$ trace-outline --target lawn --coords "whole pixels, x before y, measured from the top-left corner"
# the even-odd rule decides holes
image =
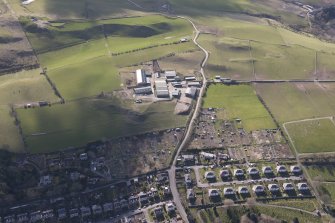
[[[296,148],[299,153],[307,153],[330,152],[335,152],[335,126],[332,120],[326,119],[320,119],[322,120],[304,121],[296,123],[289,123],[285,125],[290,136]]]
[[[253,42],[251,42],[252,55],[255,61],[255,72],[258,79],[275,79],[279,80],[284,79],[314,79],[315,63],[315,52],[309,49],[303,47],[297,46],[293,46],[275,45]]]
[[[247,85],[229,86],[218,84],[209,87],[205,97],[203,107],[206,108],[212,107],[215,108],[225,108],[227,119],[234,119],[238,118],[242,120],[243,127],[248,131],[251,131],[261,129],[272,129],[277,128],[271,117],[265,108],[259,100],[256,95],[251,86]]]
[[[334,115],[335,101],[332,99],[335,95],[335,85],[331,83],[327,84],[323,83],[316,84],[312,83],[277,83],[275,84],[259,84],[255,85],[256,90],[265,102],[278,122],[282,123],[316,117],[324,117]]]
[[[48,71],[48,74],[50,78],[54,83],[64,99],[71,100],[93,96],[97,95],[103,91],[108,92],[115,90],[120,88],[120,77],[117,70],[112,62],[111,57],[103,56],[87,61]]]
[[[120,107],[120,102],[115,99],[87,99],[72,102],[61,105],[54,105],[51,107],[18,110],[19,117],[28,146],[28,150],[33,153],[48,152],[64,149],[68,147],[73,147],[82,146],[89,142],[106,138],[114,138],[170,128],[185,126],[186,122],[187,116],[178,116],[173,114],[175,102],[167,102],[155,103],[145,107],[144,112],[137,112],[128,107]]]
[[[319,164],[321,165],[309,165],[305,166],[309,174],[313,180],[326,181],[331,181],[335,182],[335,166],[333,165],[323,165]]]
[[[234,79],[238,79],[247,80],[253,79],[253,66],[250,54],[249,42],[236,39],[228,38],[220,38],[216,36],[212,35],[201,35],[199,39],[199,43],[210,52],[210,56],[206,66],[206,73],[213,77],[217,75]]]

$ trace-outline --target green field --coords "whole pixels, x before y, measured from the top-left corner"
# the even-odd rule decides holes
[[[272,45],[263,43],[251,42],[252,55],[255,61],[255,72],[257,76],[257,79],[285,79],[313,79],[313,75],[315,70],[315,52],[309,49],[303,47],[297,46]]]
[[[71,65],[61,68],[48,71],[48,75],[55,84],[57,88],[61,93],[62,97],[68,100],[73,100],[75,99],[88,97],[97,95],[102,92],[110,92],[120,88],[120,77],[117,70],[109,57],[105,56],[80,63]]]
[[[309,174],[313,180],[326,181],[334,181],[335,183],[335,166],[333,165],[328,165],[324,164],[326,165],[311,165],[305,166]]]
[[[155,15],[152,16],[117,19],[87,21],[66,21],[62,24],[56,21],[52,21],[46,24],[44,28],[39,27],[27,17],[21,17],[20,20],[25,30],[30,41],[37,53],[42,53],[86,42],[92,40],[107,38],[112,52],[116,53],[153,46],[177,42],[184,37],[191,37],[193,30],[192,26],[186,20],[177,18],[171,18]]]
[[[20,15],[33,15],[42,17],[63,18],[71,19],[82,18],[101,18],[112,17],[129,16],[141,14],[140,12],[135,12],[134,9],[136,9],[133,5],[126,1],[120,0],[115,0],[111,1],[107,0],[89,0],[85,1],[69,0],[42,0],[36,1],[26,6],[22,6],[20,0],[8,0],[14,10]]]
[[[334,115],[335,102],[333,98],[335,94],[335,85],[331,83],[327,84],[323,83],[316,84],[312,83],[277,83],[275,84],[260,84],[254,85],[257,91],[271,111],[279,123],[284,123],[290,121],[294,121],[309,118],[330,116]]]
[[[249,46],[249,42],[230,38],[219,38],[213,35],[201,35],[198,42],[210,52],[210,56],[208,62],[206,66],[206,73],[212,77],[219,75],[224,77],[228,77],[233,79],[237,79],[248,80],[253,79],[253,66],[250,54]]]
[[[287,209],[283,208],[273,207],[259,206],[255,206],[250,208],[246,207],[230,207],[229,209],[225,208],[217,208],[217,214],[210,208],[206,210],[200,210],[200,217],[203,223],[221,222],[225,223],[234,222],[240,222],[242,216],[248,213],[254,213],[260,217],[266,217],[263,215],[269,216],[278,220],[284,220],[282,221],[292,222],[294,218],[298,218],[299,222],[313,223],[322,222],[322,219],[306,213]],[[268,222],[268,220],[262,219],[265,221],[258,221],[261,222]]]
[[[326,119],[320,119],[322,120],[305,121],[294,123],[289,123],[285,125],[286,128],[292,140],[295,147],[299,153],[307,153],[330,152],[335,152],[335,125],[332,120]]]
[[[330,204],[335,205],[335,184],[333,183],[321,183],[318,188],[319,192],[321,196],[321,198],[326,204]]]
[[[238,118],[242,120],[243,127],[248,131],[251,131],[261,129],[275,129],[276,126],[271,117],[265,108],[261,103],[257,97],[251,86],[247,85],[229,86],[218,84],[216,85],[212,85],[209,87],[205,97],[203,107],[206,108],[212,107],[215,108],[224,108],[226,115],[228,119],[234,119]]]
[[[28,150],[33,153],[44,152],[49,152],[62,149],[69,147],[83,146],[88,142],[108,138],[113,138],[169,128],[185,126],[186,122],[187,116],[177,116],[173,114],[175,103],[169,102],[154,103],[149,106],[144,106],[141,113],[135,111],[129,108],[122,108],[116,99],[87,99],[72,102],[61,105],[54,105],[50,107],[18,110],[19,117],[28,146]]]
[[[21,138],[19,134],[19,130],[15,124],[15,119],[10,113],[10,105],[22,105],[27,103],[36,102],[42,100],[53,102],[60,100],[55,96],[49,84],[46,80],[45,77],[39,74],[41,72],[38,70],[31,70],[8,75],[0,76],[0,147],[4,147],[10,151],[19,152],[23,152],[23,143]]]

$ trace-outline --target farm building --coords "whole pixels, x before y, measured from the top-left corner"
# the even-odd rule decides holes
[[[193,82],[188,82],[188,87],[201,87],[201,83],[197,81]]]
[[[156,97],[161,98],[169,98],[170,96],[168,88],[165,80],[157,80],[156,82],[155,80],[156,96]]]
[[[195,98],[197,93],[197,88],[193,87],[188,87],[185,92],[185,94],[186,96],[191,98]]]
[[[136,70],[136,77],[137,85],[140,86],[147,85],[148,83],[148,82],[145,71],[143,69],[140,69]]]
[[[173,79],[174,80],[177,75],[176,71],[172,70],[170,71],[165,71],[165,75],[166,79]]]
[[[196,79],[196,77],[192,76],[188,77],[185,77],[185,81],[195,81]]]
[[[148,86],[144,87],[134,88],[134,93],[137,94],[152,94],[152,90],[151,86]]]
[[[172,96],[176,98],[179,98],[181,94],[181,91],[177,89],[174,89],[174,91],[172,91]]]

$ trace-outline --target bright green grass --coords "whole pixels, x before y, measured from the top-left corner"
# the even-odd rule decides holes
[[[263,99],[279,123],[284,123],[289,121],[293,121],[316,117],[324,117],[334,115],[335,103],[333,99],[335,94],[335,84],[321,84],[307,83],[303,84],[285,83],[278,83],[276,84],[259,84],[255,85],[258,93]]]
[[[309,174],[312,178],[313,180],[330,181],[334,181],[335,183],[335,166],[333,165],[308,165],[306,167]]]
[[[103,38],[98,40],[93,40],[86,43],[81,44],[59,50],[53,51],[47,53],[39,54],[38,56],[39,60],[43,67],[47,67],[49,71],[50,70],[56,68],[65,66],[81,62],[95,58],[101,56],[108,55],[108,50],[106,46],[106,42]]]
[[[305,121],[297,123],[290,123],[285,125],[290,136],[296,148],[299,153],[304,153],[327,152],[331,152],[335,151],[335,125],[331,120],[327,119],[323,119],[321,120]]]
[[[204,99],[204,103],[203,107],[206,108],[212,107],[215,108],[225,108],[227,115],[228,119],[233,119],[238,118],[242,120],[243,126],[246,130],[250,131],[260,129],[272,129],[277,128],[271,117],[264,107],[258,99],[256,95],[251,86],[245,85],[231,86],[227,86],[219,84],[217,85],[213,85],[208,88],[206,95]]]
[[[14,152],[23,152],[24,146],[22,140],[20,136],[18,127],[14,124],[15,120],[10,114],[10,110],[11,111],[10,107],[6,105],[0,105],[0,148],[3,149]]]
[[[315,70],[315,53],[311,50],[302,47],[296,46],[291,47],[280,45],[272,45],[261,43],[251,42],[252,55],[255,60],[255,71],[258,79],[308,79],[312,78]]]
[[[88,97],[97,95],[103,91],[110,92],[120,88],[120,77],[117,70],[113,64],[110,57],[105,56],[97,58],[81,63],[71,65],[61,68],[49,71],[48,72],[49,77],[53,81],[63,97],[67,100],[71,100],[75,99]]]
[[[100,99],[93,99],[91,100],[83,100],[67,103],[63,105],[55,105],[51,107],[23,110],[18,110],[20,120],[28,145],[29,151],[33,153],[42,152],[50,152],[72,146],[80,146],[84,145],[88,142],[103,139],[143,133],[145,132],[184,126],[186,122],[186,116],[177,116],[173,114],[175,103],[171,102],[167,102],[155,103],[150,106],[142,113],[138,113],[132,110],[120,108],[116,101]],[[37,133],[45,133],[44,135],[32,136]]]
[[[43,100],[53,102],[58,101],[58,100],[49,84],[43,75],[40,75],[40,70],[30,70],[8,75],[0,76],[0,105],[17,104],[21,104]]]
[[[248,41],[243,41],[235,39],[227,38],[218,38],[213,35],[201,35],[198,42],[210,52],[210,56],[208,62],[206,66],[206,74],[209,74],[211,76],[220,75],[224,77],[228,77],[233,79],[237,79],[248,80],[253,79],[253,74],[252,61],[250,55],[249,45]]]

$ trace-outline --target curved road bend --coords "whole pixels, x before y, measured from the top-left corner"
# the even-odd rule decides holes
[[[198,46],[205,54],[205,57],[203,61],[200,66],[201,67],[200,71],[203,79],[202,88],[201,86],[199,96],[197,100],[195,109],[188,127],[187,128],[185,136],[182,142],[178,148],[175,149],[177,149],[172,165],[169,170],[169,176],[171,192],[172,192],[174,200],[176,207],[182,218],[184,222],[188,223],[187,215],[183,206],[181,202],[180,196],[177,189],[175,172],[176,168],[177,159],[180,153],[180,152],[185,146],[190,136],[191,136],[195,121],[199,113],[201,107],[202,99],[204,92],[206,88],[207,82],[204,72],[204,67],[208,59],[209,55],[208,51],[205,50],[197,41],[198,38],[200,34],[200,32],[197,28],[195,24],[188,18],[181,16],[176,16],[179,18],[184,19],[191,23],[196,33],[195,37],[193,39],[194,44]]]

